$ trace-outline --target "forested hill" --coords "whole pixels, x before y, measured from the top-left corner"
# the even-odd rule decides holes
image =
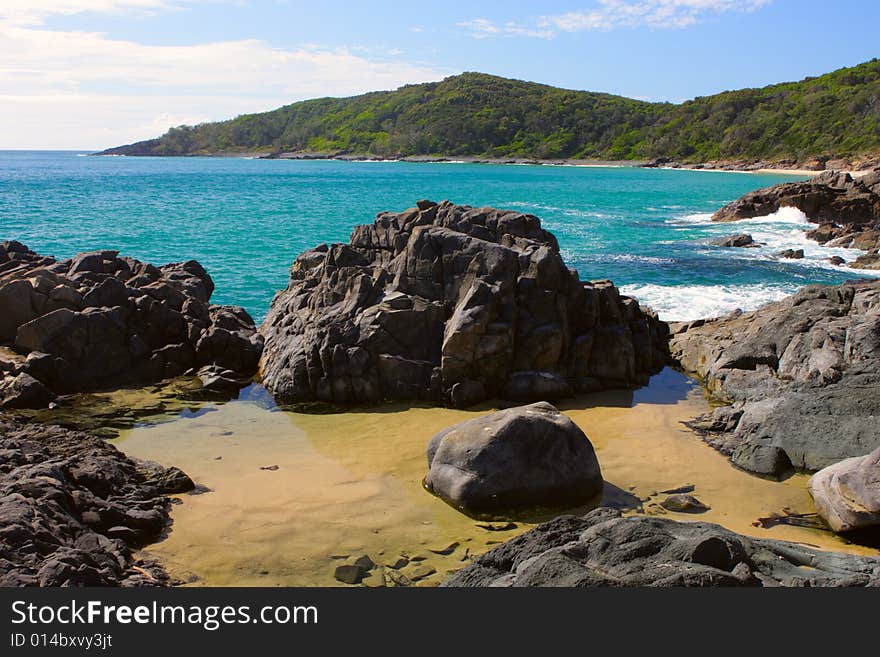
[[[181,156],[221,154],[302,152],[397,157],[410,155],[598,159],[614,160],[668,158],[684,162],[755,159],[803,161],[814,156],[851,157],[880,154],[880,59],[863,64],[799,82],[722,93],[678,104],[650,103],[604,94],[569,90],[477,73],[465,73],[439,82],[405,86],[393,91],[375,92],[349,98],[325,98],[299,102],[268,112],[240,116],[228,121],[173,128],[162,137],[108,150],[105,154]]]

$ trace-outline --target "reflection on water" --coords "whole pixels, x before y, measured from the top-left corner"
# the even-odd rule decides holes
[[[342,560],[367,554],[377,563],[392,563],[403,555],[436,572],[419,582],[432,585],[476,555],[530,527],[522,522],[502,531],[491,531],[424,491],[420,483],[426,472],[425,448],[432,435],[451,424],[488,412],[491,408],[457,410],[396,404],[320,416],[276,410],[260,387],[254,385],[236,402],[206,406],[215,412],[192,414],[172,422],[137,427],[122,433],[115,444],[130,455],[180,467],[211,493],[185,497],[173,510],[174,525],[166,540],[147,549],[165,562],[174,575],[204,585],[334,585],[333,570]],[[864,553],[870,550],[848,545],[832,534],[802,527],[780,526],[768,529],[752,526],[755,520],[786,508],[805,513],[813,511],[803,475],[781,483],[762,480],[737,470],[679,423],[708,409],[700,390],[683,376],[667,369],[642,390],[606,392],[568,401],[560,407],[588,434],[596,449],[606,483],[605,503],[636,512],[663,498],[657,492],[692,483],[697,497],[712,508],[700,516],[669,513],[668,517],[714,521],[739,532]]]

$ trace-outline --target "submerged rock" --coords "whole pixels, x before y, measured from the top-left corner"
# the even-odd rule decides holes
[[[716,400],[728,404],[690,424],[714,446],[731,457],[735,464],[752,472],[782,478],[794,469],[817,471],[845,458],[864,455],[880,446],[877,418],[880,414],[880,396],[876,395],[880,379],[880,282],[852,282],[839,286],[810,286],[779,302],[771,303],[755,311],[716,320],[704,320],[678,326],[670,342],[670,352],[684,370],[695,374],[704,382]]]
[[[847,459],[823,469],[813,476],[809,483],[809,490],[815,502],[818,512],[835,532],[848,532],[869,528],[880,527],[880,447],[869,455]]]
[[[738,234],[714,240],[711,244],[726,248],[732,248],[755,247],[759,246],[754,240],[751,234]]]
[[[0,416],[0,586],[140,586],[169,584],[169,576],[157,563],[136,557],[132,550],[157,539],[168,526],[170,502],[165,495],[192,490],[193,482],[179,470],[131,460],[102,439],[52,426],[16,424]]]
[[[195,260],[158,267],[119,255],[115,250],[84,253],[64,262],[37,255],[17,242],[0,242],[0,305],[4,310],[0,319],[0,343],[10,343],[18,354],[28,355],[26,360],[4,368],[5,380],[0,386],[0,404],[8,406],[45,406],[52,396],[135,383],[150,383],[203,366],[213,366],[248,380],[255,373],[263,343],[249,315],[241,308],[209,304],[214,285],[208,274]]]
[[[666,326],[633,299],[622,296],[609,281],[584,282],[562,262],[556,239],[531,214],[420,201],[417,207],[398,214],[380,213],[373,224],[355,227],[349,244],[322,245],[300,255],[292,266],[289,287],[276,296],[261,330],[267,341],[260,367],[265,385],[280,402],[324,401],[337,404],[372,403],[385,399],[431,401],[465,406],[496,396],[525,401],[556,398],[603,388],[641,385],[665,364]]]
[[[570,508],[598,500],[603,490],[603,480],[593,447],[586,435],[566,416],[547,402],[504,410],[456,424],[435,435],[428,444],[427,455],[429,471],[425,481],[426,488],[460,510],[472,516],[515,514],[549,508]]]
[[[600,508],[583,517],[563,516],[541,525],[493,549],[447,579],[442,587],[530,586],[594,587],[667,586],[873,587],[880,586],[880,559],[814,550],[794,543],[742,536],[717,525],[701,522],[683,522],[644,516],[622,517],[619,510]]]

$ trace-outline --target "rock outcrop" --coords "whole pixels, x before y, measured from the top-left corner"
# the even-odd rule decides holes
[[[645,516],[622,517],[619,510],[600,508],[583,517],[561,516],[493,549],[450,577],[441,585],[448,587],[528,586],[587,587],[684,586],[721,587],[733,586],[802,587],[880,587],[880,559],[815,550],[798,544],[743,536],[716,525],[702,522],[685,523]]]
[[[86,252],[64,262],[37,255],[18,242],[0,243],[0,343],[12,346],[0,352],[0,407],[43,407],[56,395],[110,387],[128,383],[149,383],[207,366],[232,378],[251,377],[256,371],[263,343],[249,314],[239,307],[211,305],[209,301],[214,287],[210,276],[197,262],[191,261],[158,267],[118,255],[117,251]]]
[[[795,469],[817,471],[845,458],[863,455],[880,446],[877,419],[880,415],[880,396],[876,395],[880,379],[880,282],[852,282],[839,286],[808,286],[789,298],[754,311],[713,320],[704,320],[673,326],[669,351],[685,371],[698,375],[718,402],[728,404],[690,424],[706,437],[707,441],[730,457],[737,466],[762,475],[781,477]]]
[[[739,199],[725,206],[713,215],[713,221],[728,222],[770,215],[785,207],[794,207],[800,210],[813,222],[840,225],[872,225],[880,222],[880,168],[862,178],[856,180],[848,173],[829,171],[807,181],[786,183],[748,193]]]
[[[880,528],[880,447],[869,455],[847,459],[823,469],[812,477],[809,483],[809,490],[814,500],[818,512],[835,532],[849,532],[874,528]]]
[[[728,222],[769,215],[785,207],[793,207],[802,211],[810,221],[820,225],[806,234],[809,238],[828,246],[860,249],[871,252],[851,265],[855,268],[874,269],[877,251],[880,246],[880,167],[855,180],[850,174],[833,171],[828,171],[808,181],[781,184],[749,193],[722,208],[713,215],[713,221]]]
[[[264,383],[280,402],[321,401],[339,404],[372,403],[385,399],[422,400],[466,406],[496,396],[525,401],[547,400],[601,388],[640,385],[665,364],[666,326],[633,299],[622,296],[609,281],[584,282],[563,263],[556,240],[534,216],[515,212],[420,201],[417,207],[398,214],[380,213],[373,224],[355,227],[349,244],[322,245],[300,255],[293,264],[288,288],[276,296],[261,330],[267,341],[260,367]]]
[[[743,233],[745,234],[737,234],[715,240],[711,244],[725,248],[751,248],[759,246],[754,240],[751,234]]]
[[[581,429],[549,403],[542,402],[531,405],[507,409],[459,423],[444,430],[432,438],[427,449],[428,471],[424,487],[470,516],[507,516],[549,509],[573,508],[599,499],[603,489],[603,480],[592,444]]]
[[[193,482],[179,470],[131,460],[103,440],[85,434],[51,426],[18,424],[0,417],[0,586],[148,586],[169,584],[169,576],[157,563],[137,557],[132,551],[158,538],[168,525],[170,501],[164,496],[192,490]]]

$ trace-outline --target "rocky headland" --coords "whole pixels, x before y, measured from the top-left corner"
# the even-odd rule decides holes
[[[281,402],[320,401],[343,405],[393,399],[468,405],[495,397],[526,401],[549,400],[604,388],[639,386],[666,363],[666,327],[653,313],[619,292],[610,281],[583,282],[562,260],[555,237],[543,229],[537,217],[516,212],[424,201],[402,213],[380,213],[373,224],[355,227],[349,244],[322,245],[300,255],[292,266],[289,287],[276,296],[261,329],[266,341],[260,369],[265,386]]]
[[[880,256],[877,251],[880,246],[880,168],[876,168],[862,177],[854,178],[848,173],[829,170],[807,181],[781,184],[749,193],[718,210],[711,219],[717,222],[733,222],[772,214],[786,207],[793,207],[802,211],[809,221],[818,224],[817,228],[809,231],[806,236],[824,245],[857,249],[868,252],[854,259],[849,266],[856,269],[880,269]],[[741,244],[724,244],[724,246],[741,246]]]
[[[255,374],[263,343],[250,316],[243,308],[210,304],[214,284],[205,269],[195,260],[158,267],[108,251],[86,252],[64,261],[37,254],[16,241],[0,244],[0,346],[0,373],[0,405],[4,408],[45,408],[60,395],[154,382],[187,373],[198,374],[206,385],[239,388]]]

